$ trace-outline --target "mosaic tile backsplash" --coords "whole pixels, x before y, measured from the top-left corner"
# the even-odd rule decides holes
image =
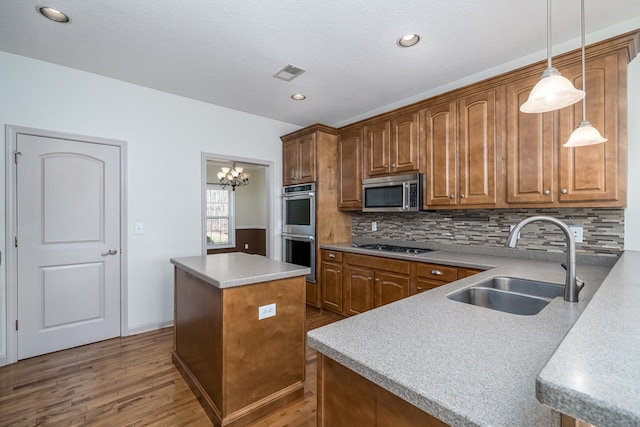
[[[588,255],[620,255],[624,249],[624,209],[590,208],[576,208],[574,209],[508,209],[461,211],[433,211],[413,213],[353,213],[352,218],[352,238],[361,238],[415,242],[416,246],[433,242],[447,244],[503,248],[511,227],[529,216],[539,215],[552,216],[572,226],[583,226],[583,243],[576,243],[576,253]],[[564,234],[555,225],[539,222],[528,224],[522,231],[518,244],[519,249],[553,252],[564,252],[565,245]],[[377,231],[371,231],[371,225],[373,221],[377,222]]]

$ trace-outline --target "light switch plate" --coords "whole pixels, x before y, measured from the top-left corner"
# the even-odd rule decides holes
[[[134,233],[137,235],[143,235],[144,233],[144,227],[143,223],[139,222],[134,224]]]
[[[371,231],[375,232],[376,230],[377,232],[377,223],[376,221],[372,221],[371,224]]]
[[[276,305],[277,304],[273,303],[272,304],[264,305],[265,306],[260,306],[258,312],[258,319],[260,320],[268,318],[273,317],[276,315]]]

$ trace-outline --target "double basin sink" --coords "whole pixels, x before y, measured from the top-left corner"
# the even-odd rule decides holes
[[[553,298],[564,295],[564,285],[518,278],[500,276],[491,278],[452,294],[447,297],[451,300],[513,314],[522,315],[537,315]]]

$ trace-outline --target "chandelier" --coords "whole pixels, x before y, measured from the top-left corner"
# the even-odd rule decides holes
[[[231,185],[233,192],[237,186],[244,186],[249,184],[250,173],[243,172],[243,167],[237,167],[235,161],[232,168],[222,167],[220,172],[217,173],[217,175],[219,182],[223,189],[227,187]]]

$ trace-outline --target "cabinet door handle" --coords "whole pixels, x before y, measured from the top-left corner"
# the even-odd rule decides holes
[[[549,195],[550,193],[550,191],[549,190],[545,190],[544,193],[544,195]]]
[[[341,271],[339,270],[335,271],[338,273],[341,273]]]
[[[453,195],[452,193],[449,197],[450,199],[454,199],[455,197],[454,193]]]
[[[392,167],[396,167],[396,165],[394,164],[392,164]]]
[[[372,279],[372,277],[368,277],[368,280],[371,281]]]
[[[429,272],[433,275],[440,276],[444,275],[445,274],[441,271],[436,269],[434,269]]]
[[[417,291],[421,291],[422,289],[422,287],[417,287],[416,289]]]
[[[328,254],[329,258],[335,258],[335,254],[331,253]]]
[[[567,194],[568,193],[567,189],[561,189],[561,193],[563,194]]]
[[[465,198],[465,195],[463,194],[460,195],[461,198]]]
[[[376,277],[375,282],[379,282],[379,280],[381,279],[377,278]]]

